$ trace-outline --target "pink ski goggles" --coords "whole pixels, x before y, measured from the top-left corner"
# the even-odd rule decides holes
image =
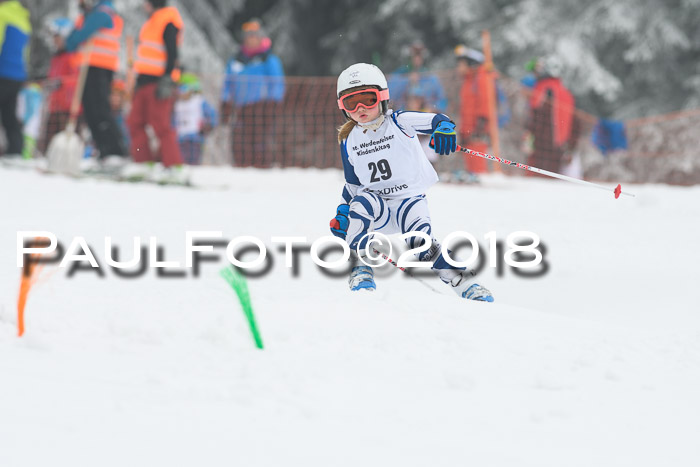
[[[388,89],[383,90],[371,89],[363,89],[343,96],[338,99],[338,108],[347,112],[356,112],[360,105],[368,109],[374,108],[379,102],[389,99],[389,93]]]

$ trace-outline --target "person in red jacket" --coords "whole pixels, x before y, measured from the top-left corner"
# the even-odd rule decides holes
[[[73,28],[73,23],[67,18],[57,18],[50,23],[49,30],[52,37],[55,53],[52,57],[49,66],[46,89],[50,91],[48,102],[48,118],[40,146],[40,151],[45,152],[48,145],[55,134],[63,130],[68,122],[71,104],[75,90],[79,72],[76,62],[75,54],[61,49],[64,41]]]
[[[134,69],[137,74],[135,91],[133,97],[131,111],[126,123],[131,137],[131,152],[134,161],[140,165],[144,176],[148,176],[150,162],[155,162],[155,156],[151,152],[146,126],[151,125],[160,143],[160,154],[163,166],[167,169],[166,177],[175,179],[186,178],[183,172],[183,161],[173,123],[173,111],[176,100],[176,87],[181,75],[178,66],[178,50],[182,43],[184,23],[177,9],[172,6],[167,6],[167,0],[145,0],[144,7],[150,19],[141,27]]]
[[[487,90],[490,88],[488,81],[491,77],[484,64],[485,58],[482,52],[461,45],[454,48],[457,61],[457,71],[462,80],[460,92],[460,139],[463,145],[473,150],[486,153],[490,152],[489,119],[490,114]],[[487,163],[485,159],[464,155],[465,169],[470,173],[475,174],[487,172]]]
[[[580,122],[575,113],[575,98],[563,84],[559,77],[561,70],[561,65],[554,55],[546,58],[535,60],[533,71],[536,77],[536,82],[531,94],[529,103],[530,111],[524,138],[525,144],[525,152],[529,154],[527,164],[546,170],[559,173],[564,163],[570,162],[571,153],[576,147],[580,134]]]

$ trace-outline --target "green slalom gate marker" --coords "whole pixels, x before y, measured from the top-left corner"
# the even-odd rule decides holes
[[[220,270],[220,276],[232,287],[239,299],[245,316],[247,320],[257,348],[263,349],[263,342],[256,323],[252,308],[252,304],[248,287],[245,277],[241,275],[233,266],[224,268]]]

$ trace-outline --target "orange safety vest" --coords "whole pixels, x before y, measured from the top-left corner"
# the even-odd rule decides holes
[[[99,7],[112,18],[113,24],[111,29],[103,28],[98,30],[96,34],[91,37],[92,43],[92,51],[88,60],[88,65],[117,72],[119,66],[120,39],[123,31],[123,19],[111,8],[104,6]],[[82,64],[85,58],[83,52],[76,53],[76,60],[78,64]],[[79,29],[83,26],[84,20],[83,14],[76,20],[76,27]],[[83,46],[83,50],[87,47],[87,43]]]
[[[461,107],[461,125],[460,132],[464,134],[472,133],[476,128],[479,117],[488,119],[490,115],[487,90],[490,77],[485,65],[480,65],[478,68],[469,70],[465,77],[460,91]]]
[[[175,7],[165,7],[155,11],[141,29],[139,37],[139,43],[137,51],[137,57],[134,64],[134,69],[139,75],[160,76],[165,74],[167,63],[167,52],[163,36],[165,29],[170,22],[178,29],[177,42],[178,47],[182,44],[183,32],[184,23],[178,11]],[[173,70],[171,75],[174,81],[179,81],[181,71],[177,68]]]

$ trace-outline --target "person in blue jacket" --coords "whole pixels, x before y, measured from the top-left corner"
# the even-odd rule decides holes
[[[254,166],[265,167],[271,165],[275,158],[275,120],[276,106],[284,99],[285,87],[283,66],[279,57],[271,52],[271,39],[264,33],[260,20],[254,19],[243,24],[243,43],[240,51],[227,65],[221,100],[221,111],[222,123],[232,126],[232,145],[235,164],[241,166]]]
[[[447,110],[448,101],[442,85],[437,75],[431,73],[425,65],[427,50],[422,41],[416,40],[410,46],[408,50],[409,62],[396,70],[389,77],[388,85],[392,95],[392,99],[396,106],[408,110],[426,110],[430,112],[442,113]],[[408,107],[411,96],[421,95],[424,100],[424,109],[412,109]]]
[[[30,13],[18,0],[0,0],[0,118],[6,134],[7,143],[6,156],[20,158],[23,150],[23,137],[22,126],[17,117],[17,106],[18,96],[27,78],[27,68],[29,52],[29,41],[31,33]]]

